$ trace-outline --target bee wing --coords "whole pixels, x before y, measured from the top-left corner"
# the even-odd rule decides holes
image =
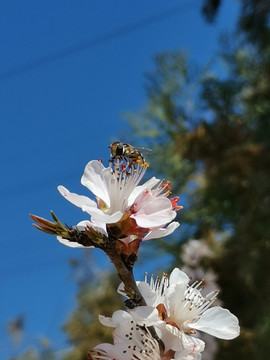
[[[136,147],[137,150],[144,154],[150,154],[152,151],[152,149],[148,148],[140,147]]]

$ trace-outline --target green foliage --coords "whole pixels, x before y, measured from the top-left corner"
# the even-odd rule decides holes
[[[32,346],[23,351],[20,355],[9,359],[10,360],[54,360],[58,359],[55,354],[48,339],[42,338],[37,342],[36,346]]]

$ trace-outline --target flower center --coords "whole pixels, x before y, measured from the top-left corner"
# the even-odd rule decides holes
[[[204,279],[200,282],[196,281],[191,286],[187,285],[182,301],[180,301],[172,307],[167,310],[162,301],[163,295],[165,295],[166,291],[169,286],[167,275],[164,273],[161,279],[157,277],[155,281],[152,275],[149,284],[150,286],[160,297],[161,302],[156,306],[160,319],[166,322],[166,324],[170,325],[188,334],[192,334],[196,333],[196,330],[192,329],[192,325],[214,302],[219,291],[215,290],[211,292],[204,297],[201,293],[203,287]],[[146,272],[145,277],[145,282],[148,282]]]
[[[218,290],[213,291],[204,297],[201,293],[202,287],[204,280],[200,281],[201,282],[195,281],[192,285],[187,287],[183,298],[178,307],[174,309],[170,309],[170,316],[167,317],[166,322],[169,323],[175,323],[179,329],[183,331],[187,334],[192,334],[196,333],[196,330],[192,329],[192,325],[213,303],[216,299],[217,294]]]
[[[124,213],[127,209],[128,199],[132,192],[136,187],[139,183],[144,175],[147,168],[146,166],[142,166],[138,163],[134,163],[130,164],[121,159],[117,159],[114,161],[110,161],[110,171],[109,186],[110,202],[111,202],[109,210],[108,208],[108,213],[111,214],[117,211],[120,211]]]

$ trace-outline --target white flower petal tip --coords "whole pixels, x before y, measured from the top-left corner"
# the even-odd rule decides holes
[[[104,326],[111,327],[115,327],[115,324],[113,322],[111,317],[106,317],[102,315],[99,315],[99,319],[100,323],[104,325]]]
[[[72,193],[67,189],[63,186],[61,185],[57,187],[57,188],[61,195],[74,205],[81,208],[84,212],[85,211],[84,208],[96,208],[97,206],[95,202],[89,198],[85,196],[76,194],[77,193]]]
[[[123,310],[118,310],[114,312],[112,317],[106,317],[102,315],[99,315],[99,321],[104,325],[110,327],[116,327],[122,323],[126,322],[127,321],[131,321],[132,319],[131,315],[125,311]]]
[[[170,284],[185,283],[187,285],[189,283],[190,279],[187,275],[187,274],[182,271],[178,268],[175,268],[171,273],[169,277],[169,280]]]
[[[61,237],[62,236],[57,236],[57,240],[62,244],[69,247],[74,248],[94,248],[94,246],[84,246],[76,242],[72,241],[70,241]]]
[[[81,179],[81,183],[91,191],[95,196],[99,198],[110,208],[110,203],[109,184],[109,179],[110,169],[104,167],[102,163],[96,160],[93,160],[88,163],[85,168],[83,175]]]

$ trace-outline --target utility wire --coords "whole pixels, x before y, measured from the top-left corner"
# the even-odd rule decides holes
[[[165,19],[190,9],[194,6],[197,1],[190,1],[185,3],[161,12],[125,26],[117,28],[113,30],[73,45],[64,49],[56,51],[29,61],[17,66],[13,68],[0,73],[0,81],[2,81],[20,74],[24,73],[33,69],[52,62],[66,57],[92,47],[105,43],[123,36],[155,23],[159,22]]]

